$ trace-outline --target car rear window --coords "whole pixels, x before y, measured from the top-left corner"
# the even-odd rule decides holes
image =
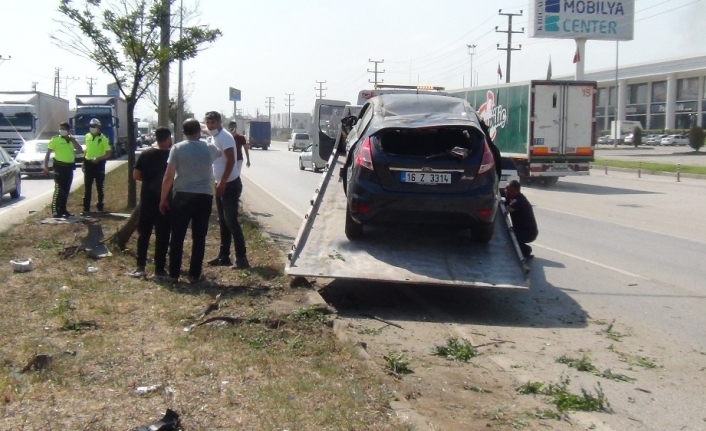
[[[470,150],[470,156],[481,151],[484,137],[480,131],[473,128],[457,128],[441,127],[430,129],[386,129],[376,133],[376,144],[379,150],[391,155],[414,156],[425,157],[447,153],[455,147],[461,147]]]
[[[385,104],[383,113],[383,117],[435,113],[458,114],[462,114],[466,113],[466,108],[460,99],[450,98],[445,97],[433,98],[420,97],[416,100],[408,98],[404,100],[395,101],[391,101]]]
[[[296,134],[295,137],[295,139],[307,140],[309,139],[309,135],[307,134]]]

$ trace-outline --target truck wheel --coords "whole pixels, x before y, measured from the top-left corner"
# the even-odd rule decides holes
[[[347,205],[346,211],[345,226],[345,234],[348,239],[352,241],[359,239],[363,237],[363,225],[355,222],[350,214],[350,211]]]
[[[495,223],[483,223],[475,226],[471,230],[471,235],[474,241],[482,243],[488,243],[492,238],[494,234]]]
[[[18,173],[16,185],[16,189],[12,192],[11,191],[10,195],[12,199],[16,199],[20,198],[21,194],[21,175],[19,174]]]
[[[264,146],[263,149],[264,150],[268,150],[269,147],[268,146]]]
[[[544,177],[542,181],[542,185],[545,187],[550,187],[556,185],[559,179],[559,177]]]

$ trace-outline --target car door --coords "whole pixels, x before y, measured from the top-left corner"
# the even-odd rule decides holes
[[[2,189],[2,193],[6,193],[14,189],[14,180],[10,181],[10,177],[13,170],[12,168],[12,164],[9,159],[6,155],[7,154],[3,148],[0,148],[0,176]]]

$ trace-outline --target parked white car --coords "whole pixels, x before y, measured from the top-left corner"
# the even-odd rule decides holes
[[[305,150],[308,146],[312,144],[309,134],[305,133],[293,133],[288,141],[288,151]]]
[[[320,166],[316,165],[313,161],[312,149],[312,145],[310,145],[305,149],[304,149],[299,157],[299,169],[302,170],[307,169],[311,169],[315,172],[324,169],[325,166]]]
[[[663,137],[660,143],[663,146],[674,146],[678,145],[681,146],[685,146],[689,144],[689,139],[684,135],[668,135],[665,137]]]

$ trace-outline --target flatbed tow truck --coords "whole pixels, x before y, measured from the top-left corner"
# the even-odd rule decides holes
[[[512,227],[510,218],[502,202],[496,218],[495,234],[489,243],[483,244],[472,241],[469,234],[456,230],[430,228],[396,229],[371,227],[362,240],[349,241],[344,233],[346,198],[338,174],[339,168],[345,163],[346,154],[333,150],[340,147],[335,140],[339,133],[324,129],[323,125],[330,128],[331,120],[324,119],[320,113],[335,114],[338,108],[342,110],[349,102],[320,99],[316,101],[314,126],[321,126],[314,138],[314,152],[324,148],[330,153],[321,181],[310,202],[310,210],[305,216],[291,250],[285,270],[286,274],[293,277],[314,277],[381,282],[525,289],[529,288],[529,267],[523,260]],[[326,156],[320,151],[319,156]]]

